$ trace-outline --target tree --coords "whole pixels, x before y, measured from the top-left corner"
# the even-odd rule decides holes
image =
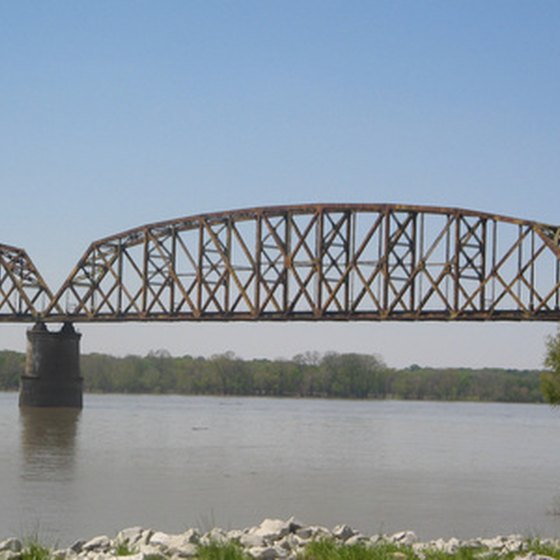
[[[560,405],[560,326],[555,336],[548,336],[546,343],[546,354],[544,363],[545,367],[549,370],[541,375],[541,387],[545,400],[551,404],[556,405]]]

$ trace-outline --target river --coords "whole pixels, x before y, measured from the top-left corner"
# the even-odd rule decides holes
[[[266,517],[288,518],[293,515],[305,524],[334,525],[345,522],[368,534],[411,529],[422,539],[456,536],[460,538],[518,533],[528,536],[560,536],[560,411],[543,405],[285,399],[213,397],[85,395],[83,411],[18,410],[16,393],[0,393],[0,439],[3,448],[0,469],[0,539],[9,536],[38,536],[42,541],[66,546],[75,540],[105,534],[112,536],[121,528],[138,525],[175,533],[194,526],[206,531],[215,525],[228,529],[256,525]]]

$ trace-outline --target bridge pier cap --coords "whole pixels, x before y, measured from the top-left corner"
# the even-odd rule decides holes
[[[50,407],[81,408],[83,404],[83,381],[80,374],[79,347],[81,336],[70,322],[65,322],[59,331],[49,331],[44,322],[37,322],[32,328],[27,330],[27,349],[25,371],[20,380],[19,407]]]

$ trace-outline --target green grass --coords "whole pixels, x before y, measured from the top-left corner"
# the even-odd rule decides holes
[[[489,550],[485,548],[466,547],[462,547],[453,553],[430,549],[424,551],[424,556],[425,560],[479,560],[482,558],[485,560],[510,560],[510,555],[512,559],[517,554],[511,553],[505,554],[500,554]]]
[[[533,552],[540,555],[549,556],[556,559],[556,560],[560,560],[560,548],[542,542],[537,539],[532,539],[527,542],[527,548],[528,552]]]
[[[433,549],[425,549],[420,552],[416,553],[412,547],[385,543],[373,545],[364,544],[346,545],[327,539],[311,543],[298,556],[298,560],[482,560],[512,560],[521,553],[515,552],[504,552],[492,551],[486,548],[464,546],[452,553]],[[532,552],[541,555],[549,556],[555,559],[560,560],[560,548],[542,542],[538,540],[527,541],[527,548],[523,555]]]
[[[244,552],[238,544],[234,543],[225,543],[223,544],[215,542],[205,545],[199,545],[196,556],[197,560],[249,560],[250,556]]]
[[[30,539],[24,542],[23,549],[20,554],[20,560],[47,560],[51,555],[51,550],[48,548],[42,545],[35,539]]]
[[[128,543],[124,542],[119,542],[115,548],[115,555],[118,556],[128,556],[132,555],[136,553],[136,550],[128,545]]]
[[[367,543],[347,545],[338,542],[333,539],[322,539],[308,544],[303,551],[298,554],[297,560],[514,560],[519,554],[524,555],[530,552],[560,560],[560,547],[549,544],[538,539],[527,540],[523,552],[503,552],[493,551],[483,547],[462,547],[452,553],[445,552],[432,549],[424,549],[420,552],[415,552],[413,547],[382,542],[374,545]],[[237,542],[224,543],[212,542],[205,545],[200,545],[197,551],[196,560],[252,560]],[[52,556],[52,550],[40,544],[36,538],[29,538],[23,542],[23,549],[20,555],[20,560],[50,560]],[[126,556],[136,553],[127,543],[119,543],[114,551],[117,556]],[[152,560],[162,560],[164,556],[155,554]]]
[[[306,546],[305,550],[298,555],[298,560],[413,560],[418,558],[414,553],[411,547],[400,546],[392,544],[386,543],[374,545],[359,544],[347,545],[341,544],[329,539],[324,539],[313,542]]]

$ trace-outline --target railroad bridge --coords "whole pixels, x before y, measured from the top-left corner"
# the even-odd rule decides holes
[[[384,320],[421,321],[560,321],[560,226],[457,208],[386,204],[312,204],[248,209],[192,216],[145,225],[92,243],[58,291],[52,292],[24,250],[0,244],[0,321],[35,323],[30,332],[26,373],[22,378],[20,401],[24,404],[81,406],[81,386],[79,380],[79,337],[72,325],[79,322],[172,321],[331,321]],[[70,393],[80,397],[62,396],[65,389],[50,378],[72,378]],[[46,323],[64,323],[60,332],[49,332]],[[47,388],[35,389],[48,378]]]

